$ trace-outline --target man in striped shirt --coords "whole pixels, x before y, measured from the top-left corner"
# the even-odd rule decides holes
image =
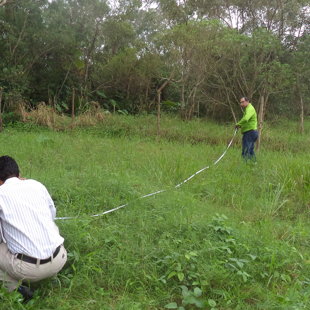
[[[25,301],[31,298],[33,293],[30,288],[21,283],[35,282],[55,275],[62,269],[67,259],[67,254],[63,244],[64,239],[60,236],[58,228],[54,221],[56,214],[56,210],[53,201],[44,185],[37,181],[33,180],[24,180],[19,178],[19,168],[15,160],[8,156],[1,156],[0,159],[0,269],[0,282],[10,291],[17,289],[23,296]]]

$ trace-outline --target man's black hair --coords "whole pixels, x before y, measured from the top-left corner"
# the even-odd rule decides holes
[[[3,182],[5,182],[8,178],[13,177],[19,177],[19,169],[18,165],[14,159],[12,157],[8,156],[1,156],[0,159],[0,180]]]
[[[241,99],[243,99],[248,102],[249,102],[249,98],[244,96],[245,97],[241,97]]]

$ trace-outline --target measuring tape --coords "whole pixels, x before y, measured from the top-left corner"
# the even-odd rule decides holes
[[[235,137],[238,129],[236,128],[234,132],[233,136],[230,141],[225,150],[221,155],[212,165],[208,166],[205,167],[199,170],[189,177],[180,183],[175,186],[174,187],[174,188],[178,188],[205,170],[209,168],[218,164],[226,154],[229,148],[230,148]],[[90,215],[90,217],[98,217],[115,211],[125,207],[129,205],[129,202],[125,204],[121,205],[112,209],[108,210],[98,214]],[[168,189],[164,190],[159,190],[155,192],[148,194],[142,196],[136,199],[141,199],[149,197],[168,191]],[[55,220],[64,220],[75,219],[79,218],[76,216],[72,216],[74,217],[56,217]]]

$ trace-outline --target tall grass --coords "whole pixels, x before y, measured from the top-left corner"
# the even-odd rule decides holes
[[[90,128],[78,128],[62,132],[56,132],[29,124],[8,128],[0,135],[1,153],[16,157],[23,176],[40,180],[46,185],[55,201],[59,216],[77,216],[77,219],[57,221],[69,252],[69,263],[57,277],[36,284],[37,297],[27,305],[20,304],[18,294],[9,294],[0,288],[1,309],[183,309],[308,309],[310,305],[310,251],[309,247],[310,173],[309,149],[303,144],[310,136],[300,137],[292,131],[267,125],[265,139],[256,165],[246,164],[240,158],[240,136],[221,162],[200,174],[178,189],[173,187],[204,166],[211,165],[224,150],[233,133],[231,125],[221,126],[214,123],[198,121],[188,123],[165,117],[162,122],[162,137],[157,139],[155,117],[107,117],[103,124]],[[105,216],[89,217],[128,202],[128,206]],[[163,193],[143,199],[138,197],[162,189],[168,189]]]

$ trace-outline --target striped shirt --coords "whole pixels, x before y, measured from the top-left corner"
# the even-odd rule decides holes
[[[33,180],[21,180],[15,176],[6,180],[4,184],[0,186],[0,234],[3,240],[2,241],[7,243],[8,248],[12,254],[21,253],[39,259],[44,259],[50,257],[58,246],[63,243],[64,239],[60,236],[58,228],[54,222],[56,214],[56,209],[53,201],[44,185],[37,181]]]

